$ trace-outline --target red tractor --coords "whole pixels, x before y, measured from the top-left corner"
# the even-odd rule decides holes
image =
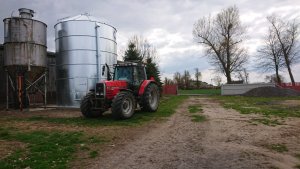
[[[91,118],[95,118],[100,116],[111,107],[112,116],[116,119],[125,119],[129,118],[133,115],[138,103],[143,111],[154,112],[158,109],[160,95],[157,83],[153,79],[147,80],[145,68],[144,64],[134,63],[124,63],[122,64],[117,64],[114,68],[113,79],[97,83],[95,89],[91,90],[83,99],[80,106],[82,114],[86,117]],[[107,77],[110,77],[109,73]]]

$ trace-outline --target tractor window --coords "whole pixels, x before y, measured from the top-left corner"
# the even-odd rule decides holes
[[[145,72],[144,67],[140,66],[135,66],[134,69],[134,75],[133,73],[134,81],[134,85],[138,86],[146,79],[145,76]]]
[[[139,82],[143,82],[141,81],[146,80],[145,68],[141,66],[139,66],[138,68],[137,66],[138,80]]]
[[[118,66],[115,68],[114,79],[115,80],[125,80],[129,82],[132,82],[133,73],[132,72],[132,67],[126,66]]]

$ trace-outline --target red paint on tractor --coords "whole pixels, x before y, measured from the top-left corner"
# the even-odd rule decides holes
[[[114,98],[120,91],[120,90],[125,89],[129,88],[128,87],[128,83],[124,80],[119,80],[117,81],[105,81],[106,91],[106,98],[110,100]]]
[[[146,88],[149,84],[153,82],[154,83],[156,82],[153,80],[144,80],[140,87],[139,92],[139,96],[143,95]]]

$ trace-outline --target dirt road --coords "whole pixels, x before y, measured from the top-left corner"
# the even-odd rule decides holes
[[[228,110],[221,107],[219,103],[209,98],[192,97],[187,100],[167,122],[160,123],[131,140],[126,140],[121,144],[117,145],[113,145],[101,154],[89,168],[100,168],[115,169],[119,168],[130,169],[140,169],[144,168],[151,169],[170,169],[174,168],[183,169],[208,168],[292,168],[300,164],[300,161],[294,155],[300,153],[300,119],[294,119],[286,120],[285,124],[273,127],[261,124],[253,125],[250,120],[258,115],[243,115],[233,110]],[[188,105],[201,105],[203,109],[203,113],[207,118],[206,122],[193,122],[191,116],[188,110]],[[288,148],[288,152],[278,152],[269,148],[271,144],[272,146],[277,144],[284,145]]]

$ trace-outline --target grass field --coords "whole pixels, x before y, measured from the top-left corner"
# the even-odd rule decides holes
[[[197,89],[193,90],[180,90],[179,89],[178,94],[188,94],[186,95],[191,94],[197,94],[212,95],[220,95],[221,93],[221,89]]]
[[[40,116],[16,117],[8,117],[2,116],[0,119],[0,123],[3,122],[0,128],[0,143],[4,145],[13,142],[23,146],[19,146],[14,147],[12,152],[9,151],[10,148],[5,149],[1,149],[9,152],[0,157],[0,169],[21,168],[60,168],[58,169],[70,168],[69,163],[76,160],[75,154],[79,152],[88,155],[80,160],[84,160],[90,158],[96,158],[102,151],[92,147],[99,147],[101,144],[110,142],[112,138],[103,133],[103,136],[95,135],[85,130],[80,131],[80,127],[90,128],[93,130],[105,127],[117,128],[121,129],[125,126],[139,126],[153,120],[161,120],[172,115],[177,107],[186,99],[189,97],[185,96],[170,96],[168,97],[162,97],[158,111],[152,113],[139,111],[135,113],[132,118],[125,120],[114,120],[109,114],[97,119],[88,119],[81,117],[60,118]],[[64,125],[79,128],[79,132],[69,131],[59,127],[54,130],[40,130],[39,128],[27,130],[18,125],[19,122],[31,124],[38,126],[46,126],[50,124]]]
[[[0,126],[0,143],[11,142],[24,145],[14,148],[14,151],[3,157],[0,157],[0,169],[17,168],[70,168],[70,162],[78,160],[74,153],[83,152],[88,155],[84,158],[95,158],[101,153],[101,149],[93,149],[93,147],[99,147],[99,145],[111,142],[112,138],[99,135],[93,135],[84,130],[76,132],[70,131],[58,130],[41,130],[37,127],[35,130],[26,130],[20,126],[13,126],[19,122],[31,124],[36,126],[43,125],[41,126],[49,125],[60,126],[81,127],[90,128],[94,130],[98,128],[108,127],[119,129],[126,127],[133,127],[140,126],[151,121],[159,121],[174,114],[176,109],[189,96],[170,96],[161,98],[159,108],[157,112],[153,113],[137,111],[131,119],[125,120],[114,120],[109,113],[100,118],[96,119],[88,119],[81,117],[53,117],[39,116],[17,117],[1,117],[0,122],[3,126]],[[281,119],[288,117],[300,117],[300,97],[268,98],[247,97],[237,96],[220,96],[213,94],[212,98],[219,99],[225,108],[234,109],[244,114],[255,113],[264,115],[262,118],[253,119],[253,121],[267,125],[278,125],[282,124]],[[201,105],[192,105],[187,108],[192,121],[197,122],[203,122],[207,118],[201,114],[202,110]],[[288,151],[283,145],[276,144],[272,145],[266,145],[269,149],[280,152]],[[186,92],[202,94],[211,94],[221,90],[197,90],[195,91],[184,91]]]
[[[174,113],[176,108],[178,107],[183,100],[187,99],[187,96],[170,96],[168,97],[162,97],[160,101],[160,104],[158,109],[155,113],[139,111],[136,111],[133,117],[129,119],[125,120],[114,120],[111,115],[112,114],[107,114],[100,118],[94,119],[90,119],[82,117],[64,118],[43,117],[39,116],[31,117],[25,120],[32,121],[43,121],[51,123],[55,123],[66,124],[84,126],[95,126],[93,127],[102,126],[134,126],[143,124],[151,120],[161,119],[165,117],[168,117]],[[18,119],[20,120],[24,120],[24,119]]]
[[[6,169],[17,168],[67,168],[67,162],[72,159],[72,155],[76,150],[76,145],[84,142],[81,139],[83,133],[75,132],[49,132],[41,131],[23,132],[16,130],[8,129],[4,128],[0,128],[0,140],[15,141],[21,142],[28,145],[26,148],[22,149],[22,148],[18,149],[9,156],[1,160],[0,161],[0,168]]]
[[[300,98],[298,97],[274,97],[270,98],[256,97],[231,96],[218,96],[217,98],[222,102],[225,108],[231,108],[237,110],[243,114],[256,113],[262,114],[266,116],[273,115],[273,116],[284,117],[300,117]]]
[[[243,114],[248,114],[253,113],[257,114],[261,114],[264,116],[261,118],[254,118],[252,122],[256,122],[264,124],[273,126],[282,124],[282,123],[286,117],[300,117],[300,97],[273,97],[269,98],[257,97],[230,96],[215,96],[215,98],[218,98],[222,103],[225,108],[234,109],[238,111]]]

